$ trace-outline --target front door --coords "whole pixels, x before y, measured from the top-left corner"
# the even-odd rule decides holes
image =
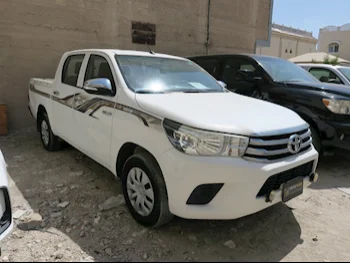
[[[239,58],[227,58],[224,63],[223,66],[221,80],[227,84],[227,89],[238,94],[261,99],[266,99],[266,94],[261,88],[259,84],[259,79],[262,79],[262,75],[260,73],[251,61],[245,59]]]
[[[113,90],[110,95],[100,95],[97,93],[91,94],[87,92],[82,88],[80,89],[80,93],[74,97],[74,109],[75,135],[74,137],[79,147],[83,152],[103,165],[109,168],[110,160],[111,133],[116,97],[116,90],[115,79],[113,76],[111,64],[108,57],[103,54],[90,54],[89,57],[85,73],[83,78],[78,80],[81,81],[80,86],[83,87],[84,83],[88,80],[99,78],[106,78],[110,80]]]
[[[65,59],[63,63],[62,72],[58,72],[55,79],[54,88],[52,92],[53,106],[53,117],[50,121],[52,128],[56,135],[60,137],[73,145],[74,145],[74,141],[72,139],[72,135],[74,132],[73,110],[72,109],[74,102],[74,96],[80,91],[77,87],[78,78],[85,55],[83,54],[77,54],[69,56]]]
[[[340,78],[332,71],[328,69],[322,68],[312,67],[309,71],[309,73],[313,75],[315,77],[322,82],[324,82],[328,83],[328,82],[336,84],[344,84]]]

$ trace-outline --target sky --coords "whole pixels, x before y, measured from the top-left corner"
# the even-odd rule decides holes
[[[340,26],[350,22],[350,0],[274,0],[273,15],[273,23],[280,24],[313,32],[314,37],[318,38],[319,29],[329,25]]]

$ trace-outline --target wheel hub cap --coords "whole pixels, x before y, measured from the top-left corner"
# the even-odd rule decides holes
[[[127,190],[129,199],[135,211],[139,214],[143,216],[148,216],[152,211],[154,207],[154,191],[150,180],[146,173],[142,169],[134,167],[130,170],[127,177]]]

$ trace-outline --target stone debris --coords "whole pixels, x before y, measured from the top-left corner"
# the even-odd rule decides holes
[[[58,206],[60,208],[66,208],[69,204],[69,202],[67,201],[65,202],[59,203]]]
[[[189,238],[189,240],[193,241],[197,241],[197,238],[195,236],[191,235],[187,238]]]
[[[28,213],[28,211],[26,210],[20,210],[22,209],[15,211],[13,214],[13,218],[15,219],[19,219]]]
[[[50,214],[50,217],[53,218],[57,218],[62,216],[62,212],[54,212]]]
[[[71,172],[70,171],[69,176],[74,177],[82,176],[84,173],[83,171],[79,171],[75,172]]]
[[[112,249],[110,248],[106,248],[105,251],[106,254],[111,256],[112,254]]]
[[[53,193],[53,190],[52,189],[48,189],[44,191],[46,192],[45,193],[49,195]]]
[[[116,208],[120,207],[120,206],[125,204],[125,201],[123,195],[119,195],[117,196],[113,196],[107,199],[104,203],[99,206],[101,212],[102,211],[107,211]]]
[[[231,240],[229,240],[225,242],[224,245],[225,246],[231,249],[235,249],[236,248],[236,244]]]

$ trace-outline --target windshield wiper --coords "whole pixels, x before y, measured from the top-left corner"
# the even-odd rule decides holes
[[[199,90],[182,90],[178,92],[189,93],[205,93],[205,91]]]
[[[140,94],[162,94],[179,93],[208,93],[217,92],[213,90],[203,90],[189,89],[187,90],[170,90],[160,91],[144,90],[140,90],[135,92],[135,93]]]
[[[136,91],[135,93],[140,94],[163,94],[166,92],[162,91],[157,91],[143,90],[138,90],[140,91]]]

